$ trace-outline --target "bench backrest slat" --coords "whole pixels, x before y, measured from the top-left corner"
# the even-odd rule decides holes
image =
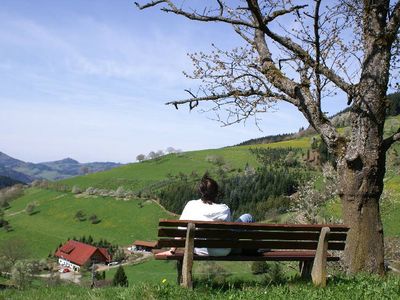
[[[329,227],[331,231],[342,232],[346,232],[350,229],[347,226],[338,224],[275,224],[253,223],[222,222],[197,221],[185,220],[165,220],[161,219],[159,222],[159,227],[184,227],[189,223],[194,223],[197,228],[203,228],[226,229],[238,229],[269,230],[274,231],[278,230],[291,231],[320,231],[324,227]]]
[[[219,230],[205,229],[195,230],[195,238],[224,239],[251,239],[260,240],[258,239],[267,240],[303,240],[318,241],[320,233],[318,232],[298,232],[278,231],[244,230],[217,229]],[[182,238],[186,236],[186,230],[174,228],[160,228],[158,232],[158,237],[180,237]],[[344,232],[332,232],[329,236],[329,241],[345,241],[347,234]]]
[[[246,240],[210,240],[194,239],[194,246],[199,248],[203,247],[212,248],[230,248],[253,249],[298,249],[313,250],[317,249],[318,243],[313,241],[278,241]],[[185,239],[159,239],[158,244],[159,247],[176,247],[181,248],[185,246]],[[328,242],[328,250],[344,250],[345,244],[344,242]]]

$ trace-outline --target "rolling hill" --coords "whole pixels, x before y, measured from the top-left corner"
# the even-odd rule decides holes
[[[0,152],[0,175],[9,177],[16,180],[26,183],[32,182],[33,180],[37,179],[58,180],[87,173],[92,173],[109,169],[122,165],[117,163],[109,162],[80,163],[74,159],[68,158],[56,161],[37,163],[24,162],[24,161],[16,159],[4,153]]]
[[[108,196],[104,197],[84,194],[73,194],[69,191],[58,191],[31,187],[25,190],[25,195],[11,202],[11,207],[5,211],[5,218],[9,220],[13,230],[9,232],[0,229],[0,243],[12,238],[22,239],[28,244],[32,257],[41,258],[53,252],[57,246],[68,238],[91,235],[96,239],[104,238],[122,246],[126,246],[136,239],[151,240],[156,238],[158,218],[173,218],[154,201],[147,199],[139,199],[123,200]],[[82,189],[93,187],[116,190],[120,186],[135,191],[139,191],[150,186],[155,186],[161,184],[171,175],[179,176],[180,173],[189,175],[194,171],[200,174],[208,170],[214,172],[218,168],[209,157],[222,157],[225,165],[229,165],[233,175],[247,165],[257,167],[258,163],[248,149],[258,147],[274,149],[291,147],[296,148],[301,148],[304,154],[310,147],[313,135],[267,144],[228,147],[224,148],[195,151],[177,154],[171,154],[152,160],[125,165],[105,171],[61,180],[57,184],[70,188],[78,186]],[[386,236],[400,236],[399,214],[400,210],[400,179],[399,168],[389,161],[387,175],[385,179],[385,190],[390,193],[393,203],[383,216],[384,226]],[[94,214],[102,221],[97,224],[92,224],[88,221],[78,221],[74,216],[80,209],[88,216]],[[388,118],[386,129],[387,134],[400,125],[400,116]],[[327,207],[328,214],[340,216],[340,205],[337,201]],[[37,211],[34,215],[28,215],[24,210],[29,203],[36,203]],[[135,270],[129,270],[133,274],[138,274]],[[345,134],[345,128],[339,131]],[[282,221],[287,215],[282,215]]]
[[[92,235],[94,239],[106,239],[110,242],[120,245],[129,245],[136,239],[155,239],[157,232],[157,226],[159,218],[166,218],[170,215],[162,209],[158,204],[150,200],[139,200],[123,201],[108,197],[84,196],[76,196],[72,194],[34,188],[25,190],[25,195],[11,203],[11,208],[6,210],[5,216],[12,226],[13,230],[9,232],[0,231],[0,243],[12,238],[17,238],[23,240],[32,256],[36,258],[43,258],[54,252],[57,246],[68,238]],[[24,211],[28,203],[35,203],[37,208],[35,214],[29,215]],[[87,220],[81,222],[75,218],[76,213],[81,210],[86,214]],[[101,220],[99,224],[93,224],[87,219],[94,214]]]
[[[181,173],[185,174],[189,174],[194,171],[201,175],[207,171],[211,171],[216,168],[214,163],[209,160],[213,157],[222,157],[224,163],[233,169],[243,169],[247,164],[256,168],[258,164],[254,156],[248,150],[252,148],[300,148],[305,151],[310,147],[311,137],[304,137],[295,139],[268,144],[226,147],[219,149],[212,149],[170,154],[161,157],[157,159],[149,160],[138,163],[129,164],[103,172],[61,180],[59,184],[64,184],[70,187],[76,185],[85,189],[89,187],[112,189],[116,189],[121,186],[129,190],[137,191],[166,179],[170,176],[176,176]]]

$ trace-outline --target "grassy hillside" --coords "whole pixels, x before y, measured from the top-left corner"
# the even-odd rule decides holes
[[[14,237],[22,239],[29,248],[32,257],[39,258],[45,257],[56,249],[60,242],[64,242],[68,237],[90,235],[95,239],[102,238],[120,245],[129,245],[136,239],[156,239],[158,218],[164,218],[168,216],[158,205],[150,201],[145,202],[141,200],[122,201],[107,197],[77,197],[72,194],[32,188],[27,190],[24,196],[12,202],[12,207],[6,211],[6,217],[10,222],[13,228],[11,232],[0,231],[0,243]],[[92,224],[87,220],[82,222],[73,218],[78,210],[83,210],[88,216],[95,214],[102,221],[98,224]],[[38,212],[32,215],[27,215],[25,211],[26,204],[36,202]]]
[[[214,165],[205,158],[211,156],[220,156],[224,158],[224,162],[234,169],[243,169],[247,163],[253,167],[257,166],[256,158],[249,151],[250,148],[301,148],[305,151],[310,148],[311,142],[313,135],[296,139],[266,144],[262,144],[246,146],[239,146],[186,152],[179,154],[169,154],[158,159],[150,160],[139,163],[134,163],[126,165],[106,171],[67,179],[59,182],[71,186],[76,185],[82,188],[94,187],[99,188],[116,189],[120,186],[132,190],[136,191],[167,178],[167,174],[174,175],[178,175],[179,173],[190,174],[193,170],[202,175],[205,171],[215,169]],[[400,116],[388,118],[386,122],[385,133],[387,135],[394,132],[400,125]],[[345,134],[346,128],[339,128],[339,134]]]
[[[142,200],[123,201],[108,197],[77,197],[72,194],[34,188],[29,188],[24,196],[12,202],[11,208],[6,211],[6,217],[15,230],[10,232],[0,231],[0,242],[13,237],[18,237],[26,241],[34,257],[45,257],[57,247],[59,243],[69,237],[85,235],[91,235],[96,239],[105,238],[111,242],[126,246],[135,239],[155,239],[156,233],[157,219],[168,216],[160,207],[153,203]],[[301,148],[306,151],[310,146],[311,137],[303,137],[299,139],[262,145],[229,147],[220,149],[195,151],[179,154],[170,154],[159,159],[126,165],[107,171],[68,179],[61,182],[70,186],[77,185],[82,188],[91,186],[112,189],[122,186],[136,191],[166,178],[168,174],[176,175],[181,172],[187,174],[195,171],[199,174],[217,167],[205,159],[209,156],[220,156],[224,158],[225,163],[236,169],[243,168],[247,163],[253,166],[257,165],[255,158],[248,150],[253,147],[280,148],[285,147]],[[400,226],[400,177],[396,168],[389,166],[385,182],[385,188],[394,200],[390,212],[384,215],[385,232],[387,236],[399,236]],[[88,216],[95,213],[102,222],[93,226],[89,221],[79,222],[73,218],[78,210],[83,210]],[[400,123],[400,116],[388,118],[386,132],[391,132],[397,128]],[[30,216],[23,211],[30,202],[35,202],[38,206],[38,213]],[[333,214],[340,215],[340,203],[327,208]],[[341,129],[341,134],[346,131]]]
[[[187,174],[196,171],[199,175],[208,170],[215,169],[214,165],[205,159],[209,156],[220,156],[224,158],[225,163],[234,168],[244,168],[246,164],[253,166],[257,165],[255,158],[248,150],[255,147],[264,148],[283,148],[287,147],[307,149],[310,145],[310,137],[304,137],[299,139],[268,144],[248,146],[240,146],[187,152],[179,154],[169,154],[158,159],[150,160],[139,163],[130,164],[107,171],[67,179],[59,182],[70,186],[77,185],[82,188],[92,187],[112,189],[115,189],[121,186],[128,189],[137,190],[156,182],[165,179],[168,174],[177,175],[181,172]]]

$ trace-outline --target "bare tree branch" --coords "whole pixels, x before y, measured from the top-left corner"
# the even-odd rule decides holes
[[[225,99],[233,97],[240,97],[259,96],[265,98],[275,98],[289,102],[293,101],[284,94],[275,93],[271,91],[267,92],[263,91],[247,91],[235,90],[225,93],[221,94],[217,94],[201,97],[194,97],[182,100],[171,101],[164,104],[167,105],[180,105],[189,103],[196,101],[200,102],[203,101],[214,101],[222,99]],[[194,96],[191,92],[190,94]]]
[[[316,3],[314,15],[314,35],[315,40],[314,45],[315,49],[316,63],[314,69],[314,71],[316,79],[316,100],[318,108],[321,109],[321,104],[322,90],[320,74],[320,69],[321,51],[319,27],[319,17],[320,5],[322,0],[316,0]]]
[[[221,0],[217,0],[219,7],[220,12],[220,16],[222,16],[224,12],[224,8],[223,4]]]
[[[386,152],[391,146],[391,145],[400,140],[400,128],[398,128],[398,129],[395,133],[388,137],[389,138],[384,139],[383,144]]]
[[[270,22],[274,20],[278,17],[292,12],[297,11],[304,8],[308,6],[309,5],[296,5],[298,6],[294,6],[288,9],[277,10],[270,15],[265,16],[263,22],[264,20],[264,24],[268,24]]]
[[[288,49],[298,56],[303,62],[305,64],[315,68],[316,62],[309,53],[289,38],[281,36],[273,32],[265,25],[265,21],[272,20],[281,15],[303,8],[307,6],[294,6],[290,9],[276,11],[269,16],[263,17],[260,9],[256,0],[246,0],[248,4],[249,10],[253,13],[254,17],[258,24],[256,24],[240,19],[235,19],[218,15],[210,16],[212,15],[199,14],[195,11],[189,12],[177,7],[169,0],[152,1],[138,8],[144,8],[156,6],[157,4],[166,3],[169,8],[165,7],[161,8],[162,11],[174,13],[175,14],[184,16],[189,19],[206,22],[212,22],[217,21],[234,25],[239,25],[251,28],[262,28],[265,34],[272,39]],[[328,78],[349,95],[353,93],[352,86],[335,73],[333,70],[323,65],[320,65],[319,70],[322,74]]]
[[[202,15],[195,12],[188,12],[181,9],[175,8],[164,8],[166,7],[160,9],[163,11],[169,13],[173,13],[175,14],[184,16],[189,19],[194,20],[206,22],[217,22],[217,21],[234,25],[240,25],[252,28],[256,27],[252,24],[239,19],[233,19],[226,17],[220,16],[222,15],[210,16]]]
[[[390,42],[392,43],[394,40],[399,30],[400,22],[400,1],[398,1],[393,9],[390,19],[387,25],[387,34]]]
[[[311,67],[316,67],[316,62],[308,52],[306,51],[299,45],[289,38],[281,36],[273,32],[267,27],[265,27],[264,31],[268,37],[269,37],[291,51],[298,56],[298,58],[302,60],[305,64]],[[352,85],[348,83],[339,76],[331,69],[321,64],[318,69],[319,72],[328,78],[340,88],[348,94],[350,95],[354,93]]]
[[[137,7],[142,10],[150,7],[153,7],[161,3],[165,3],[167,1],[163,0],[157,0],[159,1],[154,1],[147,3],[143,5],[141,5],[137,2],[134,2]]]
[[[234,26],[234,29],[236,33],[240,36],[249,44],[254,46],[254,41],[253,41],[247,36],[245,34],[240,28],[239,26]]]

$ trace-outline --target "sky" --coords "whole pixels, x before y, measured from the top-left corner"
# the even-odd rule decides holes
[[[164,103],[168,101],[187,98],[186,88],[196,89],[197,83],[186,78],[181,71],[190,71],[192,66],[186,53],[211,50],[211,42],[224,49],[231,49],[241,42],[230,27],[226,25],[198,23],[153,9],[139,11],[131,0],[1,0],[0,19],[0,151],[24,161],[39,162],[56,160],[71,157],[81,162],[108,161],[126,163],[135,161],[137,155],[173,147],[184,151],[217,148],[236,144],[246,140],[268,135],[293,132],[308,125],[305,119],[292,105],[281,103],[271,112],[260,115],[259,130],[251,119],[246,122],[225,127],[213,120],[213,115],[182,107],[178,110]],[[339,101],[333,99],[326,103],[326,108],[333,114],[344,107]]]

